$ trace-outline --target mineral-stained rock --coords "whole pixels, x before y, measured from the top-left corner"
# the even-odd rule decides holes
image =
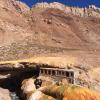
[[[96,100],[100,100],[100,93],[98,92],[94,92],[96,91],[89,90],[85,88],[80,87],[72,85],[64,85],[56,86],[58,85],[54,85],[46,87],[43,91],[44,94],[49,94],[47,95],[53,96],[57,99],[64,100],[93,100],[91,99]]]
[[[49,100],[58,100],[56,99],[64,100],[68,100],[66,99],[71,100],[79,100],[77,99],[82,100],[93,100],[91,99],[95,100],[99,100],[100,98],[100,93],[98,92],[94,92],[96,91],[89,90],[85,88],[80,87],[72,85],[68,84],[70,85],[66,85],[60,84],[62,85],[49,85],[40,89],[36,90],[37,91],[32,92],[28,95],[26,96],[28,97],[27,100],[45,100],[45,98]]]
[[[23,93],[27,94],[31,92],[34,92],[36,90],[34,82],[34,79],[30,78],[31,79],[27,79],[22,82],[22,87],[21,88],[23,91]]]
[[[46,95],[39,90],[38,89],[36,90],[34,82],[35,79],[29,78],[31,79],[27,79],[22,82],[22,87],[21,88],[23,92],[26,96],[27,100],[44,100],[45,97],[47,100],[55,100],[53,97]]]
[[[56,100],[56,99],[50,96],[46,95],[40,91],[36,90],[38,91],[36,91],[30,95],[29,99],[27,100],[46,100],[44,99],[49,100]]]
[[[40,100],[40,99],[43,95],[44,94],[40,91],[34,91],[36,92],[32,93],[28,100]]]

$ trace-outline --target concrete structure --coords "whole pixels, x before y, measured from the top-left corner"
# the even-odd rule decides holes
[[[56,77],[61,78],[66,78],[67,79],[69,83],[74,84],[76,83],[76,74],[74,70],[70,69],[65,69],[51,68],[40,68],[40,75],[44,75],[51,76],[58,78]]]

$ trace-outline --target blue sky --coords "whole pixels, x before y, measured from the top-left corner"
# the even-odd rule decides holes
[[[67,5],[72,6],[86,7],[89,5],[93,5],[91,4],[98,6],[96,7],[100,7],[100,0],[20,0],[24,2],[31,7],[32,5],[38,2],[60,2]]]

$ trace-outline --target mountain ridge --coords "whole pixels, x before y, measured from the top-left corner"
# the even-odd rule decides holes
[[[93,17],[100,18],[100,8],[99,8],[94,5],[89,5],[89,6],[87,9],[86,7],[84,8],[76,7],[68,6],[58,2],[49,3],[45,2],[41,2],[43,3],[38,3],[34,5],[33,6],[33,7],[40,8],[52,8],[59,9],[63,11],[67,14],[69,13],[82,17],[91,17],[89,16]]]

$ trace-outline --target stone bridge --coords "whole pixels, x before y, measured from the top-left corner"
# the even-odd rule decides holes
[[[75,80],[76,76],[76,72],[74,70],[70,69],[66,69],[52,68],[40,68],[40,75],[43,75],[44,77],[44,75],[52,77],[55,77],[61,79],[59,78],[63,79],[61,78],[66,78],[67,79],[69,83],[74,84],[77,82]]]
[[[70,69],[60,68],[48,65],[42,64],[33,63],[25,62],[19,62],[21,63],[11,64],[7,63],[9,64],[0,64],[0,71],[1,77],[4,77],[4,74],[8,81],[9,78],[13,78],[14,79],[18,78],[17,80],[21,79],[19,80],[21,80],[25,78],[32,77],[32,76],[37,77],[40,75],[41,77],[41,75],[44,76],[48,76],[52,77],[55,81],[62,80],[60,79],[66,78],[69,83],[73,84],[77,84],[77,80],[78,74],[76,70],[72,69]],[[0,81],[6,80],[5,79],[5,78],[1,78]],[[11,76],[6,76],[9,75]]]

